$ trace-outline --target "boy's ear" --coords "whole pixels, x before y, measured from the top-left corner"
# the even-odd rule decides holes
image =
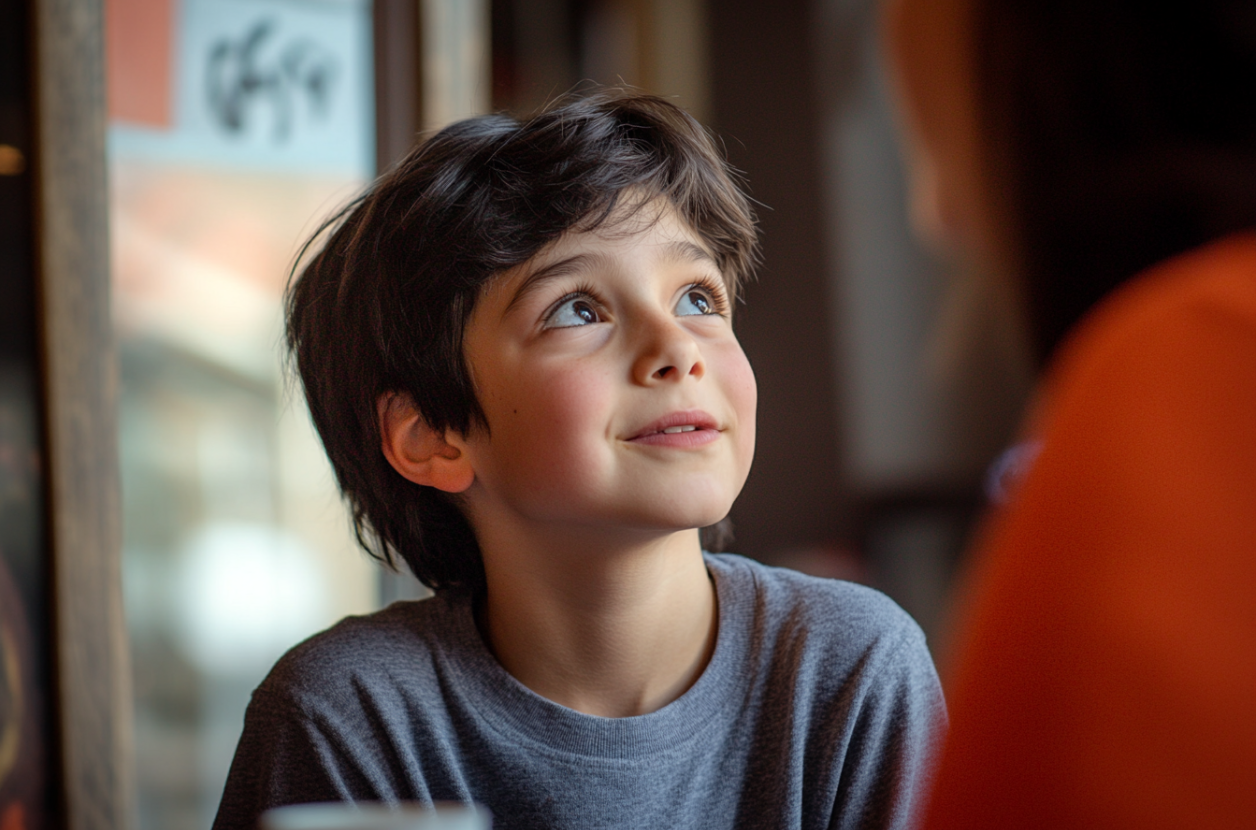
[[[410,481],[451,493],[461,493],[470,487],[476,477],[467,454],[457,439],[451,444],[445,437],[455,438],[451,433],[435,431],[427,425],[410,395],[403,392],[386,392],[377,399],[377,406],[383,455],[397,472]]]

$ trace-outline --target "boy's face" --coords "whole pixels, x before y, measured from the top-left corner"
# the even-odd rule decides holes
[[[748,475],[754,448],[756,389],[753,373],[731,328],[731,307],[721,274],[699,238],[664,200],[655,200],[638,213],[593,232],[567,233],[532,259],[490,283],[479,299],[464,338],[465,355],[490,430],[476,430],[464,439],[476,480],[464,495],[473,523],[494,522],[506,527],[569,530],[669,532],[712,524],[725,516]]]

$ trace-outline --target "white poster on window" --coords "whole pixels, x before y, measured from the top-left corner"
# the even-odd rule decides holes
[[[174,13],[174,128],[163,130],[119,124],[110,129],[110,151],[116,156],[219,167],[369,178],[374,168],[374,111],[372,98],[371,17],[369,0],[181,0]]]

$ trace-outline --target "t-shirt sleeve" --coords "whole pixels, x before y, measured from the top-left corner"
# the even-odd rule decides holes
[[[904,829],[913,827],[929,789],[934,761],[946,726],[947,716],[940,683],[923,635],[917,626],[909,621],[894,645],[868,667],[869,678],[863,685],[862,698],[856,710],[845,762],[842,768],[830,827],[846,830]]]
[[[356,772],[337,749],[333,740],[309,718],[300,713],[294,705],[262,690],[255,693],[246,713],[244,729],[230,770],[213,830],[255,830],[261,814],[271,808],[291,804],[378,799],[367,781]]]

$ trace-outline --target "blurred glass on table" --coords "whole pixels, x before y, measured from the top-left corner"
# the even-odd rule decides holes
[[[398,805],[312,804],[278,808],[265,813],[261,820],[261,830],[489,830],[492,823],[489,813],[482,808],[463,805],[443,804],[432,807],[413,805]]]

